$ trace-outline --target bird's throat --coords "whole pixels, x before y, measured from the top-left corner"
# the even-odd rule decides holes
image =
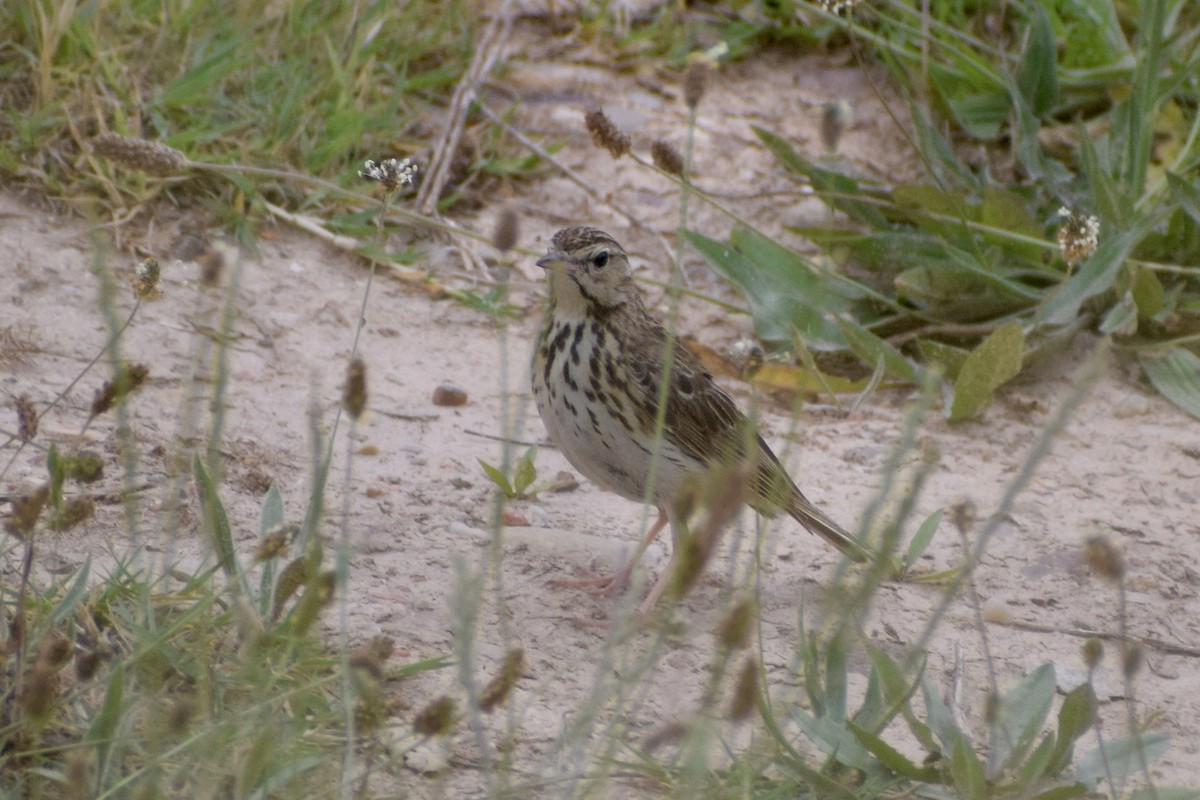
[[[558,265],[550,268],[550,285],[551,295],[554,306],[554,316],[559,319],[565,319],[584,320],[588,315],[588,302],[577,283],[568,275],[565,266]]]

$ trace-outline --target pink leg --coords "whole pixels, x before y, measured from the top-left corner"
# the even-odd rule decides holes
[[[604,594],[609,594],[621,592],[628,588],[632,571],[649,545],[654,540],[669,521],[667,514],[659,508],[659,517],[641,540],[633,556],[622,565],[612,576],[597,576],[574,579],[564,579],[552,581],[551,586],[573,588],[592,587]]]

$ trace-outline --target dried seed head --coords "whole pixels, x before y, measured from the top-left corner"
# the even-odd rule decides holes
[[[265,561],[284,556],[300,530],[298,525],[287,525],[285,526],[278,526],[268,531],[261,539],[255,553],[255,560],[260,561]]]
[[[646,753],[651,753],[663,746],[682,740],[688,733],[687,725],[679,721],[673,721],[664,725],[650,735],[643,744],[643,748]]]
[[[94,516],[95,507],[92,498],[85,496],[78,496],[69,499],[47,519],[47,525],[52,531],[60,532],[68,530],[90,519]]]
[[[388,158],[379,161],[369,160],[365,161],[362,169],[357,172],[361,178],[378,183],[388,194],[404,185],[413,186],[418,167],[411,159],[407,158],[402,159]]]
[[[363,646],[356,649],[350,654],[349,664],[352,669],[361,669],[365,671],[378,681],[383,679],[383,667],[394,651],[395,647],[394,640],[390,637],[381,635],[374,637]]]
[[[161,272],[160,264],[154,258],[147,258],[138,262],[134,270],[134,274],[129,280],[137,298],[141,299],[154,300],[162,297],[162,292],[158,289]]]
[[[21,441],[32,441],[37,434],[37,409],[29,395],[23,395],[17,398],[17,434]]]
[[[1122,667],[1124,676],[1129,679],[1133,679],[1140,670],[1143,663],[1144,657],[1142,649],[1137,643],[1127,641],[1122,644]]]
[[[689,108],[694,111],[706,93],[712,68],[708,61],[703,59],[692,61],[685,70],[683,77],[683,89],[685,102]]]
[[[81,681],[88,681],[94,676],[104,662],[111,658],[113,654],[109,648],[97,646],[90,649],[81,649],[76,652],[75,663],[75,670],[77,678]]]
[[[71,641],[63,636],[55,633],[48,636],[41,644],[38,651],[37,662],[53,670],[58,670],[71,659],[73,648]]]
[[[197,261],[201,269],[200,280],[205,286],[214,287],[218,285],[225,266],[225,254],[221,248],[211,247],[201,254]]]
[[[757,659],[751,655],[743,664],[739,672],[730,705],[728,716],[731,721],[743,721],[749,717],[755,709],[759,691],[759,672]]]
[[[507,206],[502,208],[497,218],[492,239],[493,246],[499,251],[503,253],[508,251],[515,247],[519,239],[519,216],[513,208]]]
[[[192,697],[185,695],[176,699],[168,709],[165,722],[167,732],[175,738],[179,738],[186,734],[195,716],[197,709],[196,702]]]
[[[413,729],[415,734],[423,736],[436,736],[445,735],[451,732],[457,720],[457,713],[455,701],[445,695],[436,699],[422,710],[414,720]]]
[[[682,178],[684,174],[684,159],[675,147],[663,140],[654,140],[651,146],[651,154],[654,164],[663,171]]]
[[[595,109],[586,113],[585,118],[585,124],[595,144],[608,150],[614,159],[618,159],[629,152],[631,148],[631,139],[614,124],[601,109]]]
[[[28,394],[22,394],[16,399],[15,404],[18,420],[18,436],[24,442],[30,442],[37,435],[39,416],[32,400]]]
[[[1095,215],[1083,215],[1063,206],[1058,212],[1062,222],[1056,235],[1064,259],[1069,266],[1075,266],[1088,258],[1098,247],[1099,221]]]
[[[181,173],[189,165],[189,159],[180,151],[158,142],[124,136],[113,133],[105,133],[94,138],[91,142],[93,152],[125,166],[140,169],[150,175],[165,176]]]
[[[1125,566],[1122,558],[1116,547],[1104,536],[1097,535],[1087,538],[1084,547],[1084,558],[1093,572],[1103,578],[1113,582],[1121,581],[1125,573]]]
[[[722,648],[732,651],[746,647],[750,640],[750,636],[758,611],[757,603],[751,598],[746,598],[732,607],[721,622],[718,631],[718,639]]]
[[[18,539],[24,539],[33,529],[49,496],[49,484],[43,484],[37,488],[12,500],[12,512],[5,522],[5,531]]]
[[[113,405],[121,400],[129,394],[137,390],[145,381],[149,373],[148,368],[144,365],[135,363],[122,368],[117,376],[113,381],[105,382],[99,391],[95,395],[92,403],[91,412],[93,418],[111,409]]]
[[[967,533],[972,527],[976,519],[976,508],[974,502],[969,499],[964,499],[955,504],[951,508],[951,519],[956,528],[962,533]]]
[[[1082,656],[1085,664],[1089,670],[1095,670],[1101,663],[1103,656],[1103,645],[1100,639],[1096,637],[1090,637],[1084,641],[1082,649]]]
[[[695,518],[678,544],[676,566],[672,580],[672,596],[682,598],[695,586],[713,552],[721,530],[744,503],[748,494],[752,471],[747,463],[741,461],[731,464],[716,464],[703,474],[690,476],[685,481],[676,500],[676,518],[688,519],[695,512]]]
[[[29,673],[21,699],[22,708],[26,716],[35,721],[43,721],[49,716],[57,701],[59,694],[59,683],[55,669],[44,663],[37,662]]]
[[[103,459],[97,452],[84,450],[70,455],[62,459],[64,475],[81,483],[91,483],[100,479],[103,475]]]
[[[366,407],[367,399],[367,383],[365,362],[360,358],[354,358],[348,368],[346,381],[343,392],[343,406],[353,420],[358,421]]]
[[[525,668],[524,651],[518,647],[506,653],[503,665],[500,670],[485,687],[480,700],[480,709],[487,714],[505,702]]]
[[[830,152],[836,151],[841,138],[852,119],[852,108],[846,101],[840,100],[824,104],[822,109],[821,130],[821,140],[826,150]]]

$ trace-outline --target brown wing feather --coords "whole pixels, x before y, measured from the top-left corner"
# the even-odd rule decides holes
[[[784,509],[806,528],[822,537],[857,561],[867,560],[867,554],[846,531],[808,501],[795,485],[777,458],[728,394],[718,386],[696,357],[677,340],[673,348],[670,376],[673,389],[667,395],[667,419],[671,420],[664,430],[664,437],[686,454],[701,463],[709,464],[720,458],[741,459],[752,456],[750,450],[757,450],[757,467],[750,505],[770,517]],[[658,401],[662,378],[661,364],[658,360],[630,358],[628,363],[640,388],[639,403],[643,423],[651,430],[657,417]],[[629,344],[643,352],[661,352],[666,342],[666,331],[644,313],[632,317],[647,321],[635,337],[629,337]]]

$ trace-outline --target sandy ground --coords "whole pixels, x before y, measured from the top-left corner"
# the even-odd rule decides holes
[[[531,259],[521,258],[512,273],[514,303],[522,313],[503,330],[488,317],[384,275],[375,281],[361,349],[369,369],[372,414],[356,430],[349,524],[355,549],[348,613],[355,641],[386,633],[398,644],[397,662],[448,655],[465,620],[455,601],[488,561],[495,497],[476,460],[500,463],[504,436],[540,444],[536,467],[543,478],[571,468],[550,445],[531,405],[526,378],[528,353],[544,306],[544,290]],[[1114,358],[1021,494],[978,571],[979,592],[993,613],[1045,631],[989,623],[987,633],[1000,684],[1008,686],[1042,662],[1080,669],[1078,628],[1117,629],[1114,589],[1089,576],[1078,554],[1086,536],[1106,533],[1127,558],[1129,628],[1136,634],[1186,648],[1200,648],[1200,572],[1191,561],[1200,537],[1200,426],[1136,380],[1127,365]],[[316,404],[326,429],[336,409],[366,275],[362,263],[287,228],[269,228],[260,239],[260,256],[242,259],[228,406],[223,492],[243,556],[253,552],[258,510],[270,481],[279,484],[289,520],[300,521],[309,489],[309,404]],[[571,756],[560,744],[594,687],[637,662],[611,662],[604,632],[577,623],[613,615],[613,600],[548,585],[554,579],[612,565],[634,546],[644,510],[587,485],[511,506],[530,525],[510,527],[476,622],[476,681],[488,680],[510,646],[524,647],[528,668],[513,699],[513,712],[486,724],[514,734],[511,757],[519,773],[548,775]],[[622,239],[645,275],[665,280],[667,261],[656,236],[631,227],[606,201],[634,210],[648,229],[672,240],[679,208],[672,185],[626,160],[616,163],[589,144],[580,119],[585,98],[600,99],[643,154],[657,135],[682,145],[685,114],[677,86],[657,73],[611,72],[562,57],[571,44],[529,35],[504,82],[529,102],[515,120],[521,128],[566,144],[559,157],[596,187],[597,200],[559,176],[499,190],[500,199],[523,210],[521,245],[540,249],[563,224],[595,223]],[[773,52],[724,68],[702,105],[695,146],[699,182],[769,232],[826,218],[822,208],[793,189],[748,128],[762,124],[819,156],[816,104],[845,97],[856,109],[841,152],[868,174],[909,177],[899,140],[856,68]],[[2,361],[5,430],[15,428],[12,398],[23,392],[44,405],[73,378],[105,341],[93,272],[94,240],[79,222],[57,219],[10,194],[0,194],[0,273],[7,291],[0,331],[29,350]],[[163,300],[144,306],[124,337],[124,356],[149,365],[152,380],[129,406],[151,511],[166,501],[168,444],[178,435],[183,396],[222,294],[201,285],[195,261],[172,262],[188,219],[161,222],[136,243],[166,264]],[[919,428],[921,450],[938,458],[917,505],[916,519],[967,499],[988,518],[1062,398],[1095,340],[1082,336],[1068,356],[1025,383],[1008,387],[978,421],[951,426],[936,412]],[[763,430],[812,500],[852,527],[875,493],[913,397],[907,390],[878,391],[850,415],[825,401],[807,404],[796,417],[763,400]],[[642,690],[621,713],[631,742],[693,712],[704,687],[723,599],[738,585],[749,537],[732,530],[704,580],[680,607],[670,648],[649,666]],[[772,690],[787,696],[801,604],[815,614],[838,558],[820,541],[789,521],[772,526],[771,556],[762,573],[763,652]],[[1137,714],[1171,739],[1171,750],[1151,768],[1164,784],[1200,786],[1200,667],[1195,657],[1150,648],[1137,683]],[[970,606],[960,597],[929,646],[929,671],[935,682],[949,690],[956,649],[961,653],[964,716],[977,733],[983,729],[984,662]],[[477,739],[465,730],[444,753],[417,751],[378,784],[424,795],[466,796],[481,785]],[[868,637],[893,651],[916,637],[940,597],[937,586],[887,584],[865,626]],[[41,576],[125,549],[121,505],[109,504],[87,525],[52,539],[37,559]],[[749,320],[692,300],[685,304],[678,327],[718,349],[750,331]],[[437,694],[462,695],[458,669],[444,669],[395,685],[400,727]],[[71,441],[104,374],[90,375],[42,425],[41,443]],[[143,532],[154,553],[194,563],[202,556],[189,489],[183,541],[162,542],[154,529]],[[0,490],[7,494],[41,479],[45,454],[28,448],[8,471]],[[435,240],[421,240],[426,265],[459,284],[461,260]],[[119,473],[112,420],[100,419],[86,436],[105,456],[113,489]],[[930,569],[960,561],[958,535],[945,521],[927,556]],[[694,203],[691,224],[719,239],[728,235],[729,220]],[[327,532],[336,532],[345,489],[340,456],[329,490]],[[733,298],[693,255],[686,269],[696,288]],[[470,397],[461,408],[435,406],[431,397],[441,384],[456,384]],[[1124,700],[1104,699],[1103,716],[1110,736],[1124,727]],[[644,560],[651,579],[666,562],[666,537]],[[1119,672],[1110,646],[1104,678],[1119,696]],[[487,231],[497,203],[464,222]],[[757,401],[744,384],[725,382],[743,405]],[[721,728],[730,741],[745,742],[753,726]],[[18,555],[6,546],[2,570],[11,579]],[[646,286],[651,308],[665,310],[661,292]],[[136,261],[130,253],[110,253],[114,266]],[[435,778],[424,772],[448,758],[451,766]],[[649,648],[635,636],[630,653]]]

